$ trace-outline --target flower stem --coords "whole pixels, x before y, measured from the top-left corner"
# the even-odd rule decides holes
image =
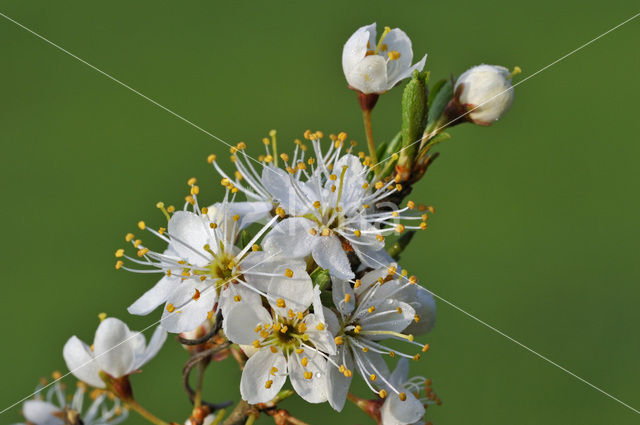
[[[197,386],[194,398],[194,408],[199,408],[202,403],[202,391],[204,374],[206,367],[201,360],[198,364],[198,379]]]
[[[259,415],[254,414],[250,414],[247,419],[245,423],[245,425],[253,425],[255,422],[258,416]]]
[[[227,410],[223,409],[219,411],[218,411],[211,425],[219,425],[222,421],[226,413],[226,411]]]
[[[168,423],[158,418],[139,404],[134,400],[128,400],[124,403],[130,408],[136,412],[147,420],[155,425],[169,425]]]
[[[378,161],[376,151],[375,143],[373,137],[371,116],[372,109],[362,109],[363,118],[369,153],[370,158],[373,164],[374,171],[377,175]]]

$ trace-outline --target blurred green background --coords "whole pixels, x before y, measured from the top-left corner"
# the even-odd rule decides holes
[[[517,87],[514,106],[504,120],[487,129],[464,124],[452,130],[453,140],[439,147],[442,154],[411,197],[438,208],[427,232],[419,234],[402,263],[433,291],[638,409],[640,293],[638,198],[640,144],[638,111],[640,18]],[[356,28],[371,22],[404,29],[412,39],[416,58],[428,51],[427,67],[437,79],[483,62],[523,67],[523,78],[638,12],[629,1],[535,1],[382,2],[376,1],[273,2],[155,1],[0,1],[1,11],[230,143],[248,142],[250,154],[261,151],[260,139],[273,127],[288,144],[308,128],[332,132],[344,131],[362,143],[364,136],[355,94],[346,88],[340,64],[341,46]],[[115,272],[113,254],[140,218],[159,226],[164,220],[154,206],[158,200],[179,204],[190,176],[199,177],[203,199],[213,203],[223,191],[205,159],[210,152],[224,158],[228,148],[0,17],[0,184],[2,188],[2,331],[0,408],[30,393],[40,377],[65,368],[60,350],[71,333],[91,341],[101,311],[126,320],[136,330],[158,320],[160,312],[142,318],[128,316],[126,307],[155,282],[153,276]],[[432,378],[444,405],[427,411],[434,424],[638,424],[638,415],[440,301],[437,328],[426,338],[433,348],[412,370]],[[159,356],[132,380],[140,402],[163,418],[183,423],[190,410],[180,385],[180,368],[188,355],[171,339]],[[287,400],[284,406],[311,423],[370,423],[369,418],[350,405],[339,416],[328,407]],[[206,399],[236,398],[240,374],[230,362],[208,369]],[[374,112],[374,130],[379,141],[391,137],[399,127],[400,88],[383,96]],[[19,407],[0,416],[1,424],[19,420]]]

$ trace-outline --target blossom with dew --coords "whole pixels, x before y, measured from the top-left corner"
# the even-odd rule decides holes
[[[511,82],[512,77],[521,71],[517,66],[512,73],[505,67],[493,65],[482,64],[471,68],[458,77],[454,87],[454,91],[457,103],[463,106],[465,111],[470,111],[467,118],[474,123],[482,125],[489,125],[498,120],[508,111],[513,101],[514,94]]]
[[[348,39],[344,46],[342,56],[342,67],[349,86],[365,94],[375,93],[380,94],[389,90],[402,80],[410,76],[414,70],[423,71],[427,55],[425,54],[421,60],[412,66],[413,53],[411,41],[404,31],[397,28],[393,29],[386,27],[378,40],[377,38],[376,23],[361,27]]]
[[[146,344],[144,335],[140,332],[131,331],[125,323],[116,318],[107,318],[102,320],[96,331],[92,346],[87,345],[76,336],[72,336],[63,347],[63,356],[69,370],[77,378],[97,388],[105,388],[106,385],[101,375],[103,373],[114,379],[125,377],[135,372],[154,357],[158,352],[166,340],[166,332],[160,326],[156,328],[148,344]]]
[[[306,167],[300,167],[301,178],[296,178],[291,174],[267,174],[273,181],[270,186],[279,188],[273,195],[286,215],[265,237],[263,244],[266,252],[280,252],[287,257],[302,258],[310,254],[317,265],[330,271],[331,275],[344,279],[352,279],[354,275],[348,256],[351,252],[366,266],[377,267],[380,262],[386,263],[391,260],[384,248],[385,235],[404,232],[409,229],[426,229],[426,214],[414,215],[407,211],[415,209],[415,203],[410,200],[405,208],[395,209],[395,205],[384,205],[386,198],[403,188],[392,179],[370,183],[367,179],[371,171],[368,160],[351,154],[351,146],[344,154],[342,149],[347,135],[341,132],[331,143],[326,153],[322,152],[319,133],[306,132],[305,137],[311,140],[316,157]],[[420,221],[419,225],[404,224],[399,221]],[[285,163],[289,169],[295,166]]]
[[[36,397],[23,403],[22,412],[28,424],[35,425],[61,425],[72,424],[95,425],[117,425],[128,418],[128,409],[122,405],[119,399],[115,398],[110,403],[108,395],[105,391],[95,390],[90,393],[89,397],[92,401],[88,408],[84,411],[87,388],[83,382],[78,382],[76,391],[72,394],[66,394],[65,385],[57,381],[43,394],[44,390],[43,385],[38,385]],[[59,379],[58,373],[54,373],[54,379]]]
[[[288,376],[296,392],[305,400],[311,403],[319,403],[327,400],[326,385],[326,363],[330,355],[335,354],[335,344],[325,322],[318,288],[308,292],[300,292],[291,284],[285,291],[294,302],[288,302],[281,298],[269,301],[270,309],[260,306],[248,304],[240,304],[231,309],[223,322],[225,335],[234,343],[254,346],[257,350],[246,363],[243,371],[240,386],[242,398],[252,404],[266,402],[274,398],[283,386]]]
[[[416,312],[410,304],[400,300],[408,285],[414,285],[416,281],[414,277],[407,280],[396,279],[397,267],[391,264],[388,268],[378,269],[364,274],[362,278],[355,281],[332,279],[332,297],[338,316],[326,309],[325,316],[330,329],[335,336],[338,351],[331,359],[340,366],[336,369],[328,368],[328,396],[330,404],[337,410],[342,410],[354,370],[362,376],[371,390],[384,399],[390,392],[406,399],[403,389],[391,383],[389,379],[389,371],[383,356],[419,359],[420,354],[408,354],[384,345],[380,341],[387,339],[400,340],[419,347],[423,353],[429,346],[414,341],[414,336],[406,331],[407,327],[416,320]]]
[[[382,425],[423,425],[426,423],[421,420],[425,413],[425,409],[428,405],[441,403],[431,388],[431,380],[420,376],[417,376],[409,378],[409,363],[407,359],[400,359],[395,369],[388,379],[394,387],[403,389],[404,401],[396,394],[392,392],[385,400],[381,408],[381,421]]]
[[[168,249],[162,253],[150,250],[132,235],[127,235],[127,239],[137,250],[137,258],[125,255],[123,250],[118,250],[115,256],[122,256],[145,269],[132,269],[119,261],[116,266],[131,271],[145,273],[159,272],[165,274],[156,285],[128,308],[131,314],[146,315],[162,303],[166,303],[160,325],[170,332],[177,333],[191,331],[219,310],[224,314],[236,303],[244,302],[259,305],[270,286],[297,284],[299,288],[312,287],[304,261],[285,258],[276,252],[268,253],[261,251],[256,243],[275,222],[278,216],[271,218],[242,249],[236,246],[241,218],[239,214],[231,214],[233,199],[229,200],[229,194],[235,196],[237,188],[225,178],[223,182],[227,189],[224,201],[213,208],[199,208],[197,198],[198,188],[195,184],[195,179],[190,179],[191,193],[187,198],[184,210],[178,211],[160,206],[168,220],[167,228],[154,229],[141,222],[139,227],[153,234],[168,243]]]

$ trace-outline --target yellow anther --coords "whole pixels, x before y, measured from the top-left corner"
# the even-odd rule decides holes
[[[515,66],[512,72],[511,73],[508,77],[509,78],[511,78],[515,76],[516,75],[520,74],[522,71],[522,70],[519,66]]]
[[[401,190],[402,192],[402,188],[403,188],[401,184],[396,184],[395,186],[396,190],[400,192]]]
[[[304,318],[304,316],[302,312],[296,312],[296,316],[298,320],[303,320]]]
[[[217,223],[210,223],[210,228],[215,229],[218,227]]]
[[[255,329],[254,327],[254,332],[257,333],[259,333],[262,329],[261,325],[257,325]]]
[[[284,218],[286,214],[285,210],[281,207],[277,207],[275,211],[275,212],[280,218]]]
[[[298,348],[294,351],[298,354],[302,354],[304,351],[304,349],[300,348]]]
[[[193,186],[190,190],[191,195],[195,195],[194,196],[199,194],[199,186]]]
[[[382,277],[378,277],[377,280],[377,282],[381,285],[382,285],[386,282],[385,281]]]
[[[329,236],[331,234],[331,230],[330,229],[325,227],[321,232],[321,235],[324,236]]]
[[[397,218],[399,215],[400,214],[396,211],[392,211],[391,216],[392,214],[392,216]]]
[[[315,162],[315,158],[309,158],[308,157],[307,162],[310,166],[314,164]]]
[[[318,209],[322,206],[321,205],[320,201],[316,200],[313,204],[313,206],[317,209]]]
[[[360,279],[356,279],[355,283],[354,284],[354,288],[357,288],[361,286],[361,281]]]
[[[270,144],[270,139],[266,137],[262,139],[263,144],[267,146]]]
[[[125,237],[125,241],[127,242],[131,242],[134,238],[135,237],[134,234],[131,233],[127,233]]]
[[[332,174],[329,176],[330,180],[335,181],[337,180],[337,175],[333,174]]]
[[[103,312],[102,312],[98,314],[98,318],[99,318],[101,322],[107,318],[107,313]]]
[[[395,60],[399,59],[401,55],[398,51],[393,50],[388,52],[388,56],[389,60]]]
[[[435,212],[435,208],[432,206],[427,206],[426,208],[429,213],[434,214]]]
[[[352,372],[351,370],[347,369],[346,369],[344,373],[343,373],[345,377],[351,377],[353,373]]]
[[[258,244],[254,244],[251,249],[252,249],[253,252],[255,252],[259,250],[259,246]]]
[[[368,209],[370,205],[368,204],[363,204],[362,207],[364,209]]]
[[[286,162],[289,161],[289,157],[286,153],[282,153],[281,155],[280,153],[280,158],[284,161]]]
[[[308,363],[308,359],[307,357],[303,357],[301,360],[301,365],[304,367],[306,367]]]
[[[194,177],[193,177],[189,179],[187,183],[190,186],[194,186],[197,181],[198,180]]]
[[[374,186],[377,190],[381,189],[384,185],[384,183],[380,181],[377,181]]]
[[[304,378],[308,380],[312,379],[313,375],[313,373],[309,371],[305,371],[307,372],[304,372]]]
[[[357,327],[356,325],[353,331],[354,331],[354,333],[358,334],[362,331],[362,327],[361,325],[357,325]]]
[[[390,350],[389,355],[394,358],[396,355],[397,354],[393,351],[391,351]]]
[[[363,151],[359,151],[361,152],[358,152],[358,156],[361,160],[362,159],[365,157],[365,153]]]
[[[383,389],[381,390],[380,390],[378,394],[380,398],[382,398],[383,399],[387,397],[387,391]]]
[[[401,401],[406,401],[407,397],[406,393],[404,392],[400,392],[398,396]]]
[[[344,299],[345,303],[349,303],[351,299],[351,294],[347,293],[346,295],[345,293]]]
[[[169,313],[173,313],[175,310],[175,308],[173,304],[172,303],[168,303],[170,304],[167,304],[166,309]]]
[[[364,183],[362,186],[363,189],[366,189],[370,186],[369,185],[368,183]]]
[[[408,280],[410,284],[416,284],[418,281],[417,277],[415,276],[410,276]]]
[[[269,336],[269,332],[265,330],[264,330],[260,332],[260,337],[263,338],[267,338]]]
[[[115,253],[115,257],[119,258],[124,256],[124,249],[118,249]]]
[[[284,275],[289,278],[292,278],[293,276],[293,271],[290,269],[286,269]]]
[[[295,314],[292,309],[289,309],[287,313],[287,316],[292,319],[295,317]]]
[[[420,316],[417,314],[415,314],[414,316],[414,320],[417,324],[420,320]]]
[[[423,352],[427,352],[428,351],[430,347],[428,343],[424,345],[421,351]]]
[[[261,346],[260,341],[258,340],[254,340],[252,344],[254,348],[260,348]]]
[[[196,287],[194,295],[193,294],[192,299],[197,301],[200,298],[201,294],[200,292]]]
[[[306,164],[303,162],[298,162],[297,167],[300,170],[305,170],[306,168]]]
[[[344,340],[342,336],[336,336],[334,339],[335,344],[338,345],[342,345],[344,342]]]
[[[416,361],[417,361],[421,358],[420,354],[417,354],[413,356],[413,360]]]
[[[427,223],[425,222],[421,222],[420,225],[421,230],[426,230],[428,227]]]
[[[325,327],[323,323],[319,323],[316,325],[316,329],[321,331],[325,329]]]
[[[207,161],[210,165],[211,164],[216,161],[216,157],[217,158],[215,154],[211,154],[207,157]]]
[[[335,185],[332,185],[330,189],[331,189],[331,192],[335,192],[337,188]]]
[[[240,302],[241,300],[242,299],[240,295],[236,295],[235,297],[234,295],[234,301],[236,302]]]
[[[281,298],[280,298],[278,299],[277,299],[276,303],[279,308],[285,308],[286,306],[286,305],[285,301]]]
[[[239,179],[239,181],[243,179],[243,176],[241,172],[237,170],[234,172],[234,176],[235,176],[238,181]]]
[[[240,216],[237,214],[232,217],[232,218],[234,222],[237,222],[239,220]]]
[[[396,307],[397,313],[402,314],[403,311],[401,307],[397,307],[397,309]]]
[[[115,269],[117,270],[121,268],[123,265],[124,264],[122,260],[118,260],[115,265]]]
[[[361,236],[361,232],[360,230],[356,230],[355,229],[354,234],[356,237],[360,237]]]
[[[380,50],[383,51],[383,52],[388,50],[388,45],[383,43],[384,44],[381,44]]]
[[[238,142],[236,146],[238,150],[243,150],[247,148],[247,147],[246,143],[241,141],[242,142]]]
[[[363,346],[362,351],[366,353],[367,351],[368,353],[369,349],[368,347],[364,347]]]
[[[415,209],[415,202],[410,200],[410,201],[407,202],[407,207],[412,210]]]
[[[408,272],[406,269],[402,270],[401,275],[401,276],[406,277],[408,274]]]
[[[282,326],[280,323],[274,323],[272,327],[275,332],[281,331],[280,330]]]
[[[371,306],[366,310],[370,313],[373,313],[375,310],[375,306],[371,305],[373,306]]]
[[[222,178],[220,184],[225,187],[226,187],[231,184],[231,182],[228,178],[224,177],[226,178]]]
[[[371,374],[369,377],[370,380],[372,381],[376,381],[377,377],[375,374]]]
[[[62,378],[62,374],[58,371],[54,371],[52,374],[53,379],[58,380]]]
[[[390,266],[387,270],[388,275],[395,275],[397,271],[397,268],[394,266]]]
[[[265,388],[267,389],[271,388],[271,387],[273,383],[273,381],[271,380],[267,380],[265,384]]]
[[[276,367],[272,367],[270,371],[270,374],[274,376],[275,376],[278,371],[278,368]]]
[[[137,253],[137,256],[140,257],[144,256],[145,255],[149,252],[149,249],[147,248],[142,248],[144,249],[140,249]]]
[[[306,324],[304,323],[300,323],[297,328],[297,329],[299,333],[302,333],[306,332],[307,328]]]
[[[346,132],[340,132],[338,135],[338,139],[344,142],[347,138],[348,136]]]
[[[288,326],[286,325],[285,325],[280,329],[280,333],[285,334],[288,330]]]
[[[173,213],[175,210],[175,206],[171,205],[168,207],[167,208],[167,212],[169,213]]]
[[[195,199],[190,195],[189,195],[185,197],[185,201],[190,204],[193,205],[195,204]]]
[[[397,233],[401,233],[405,230],[405,226],[402,224],[398,224],[395,229],[395,230]]]
[[[144,221],[139,221],[138,224],[138,226],[140,230],[144,230],[146,229],[146,225]]]
[[[339,367],[339,371],[340,373],[344,373],[344,372],[346,369],[345,365],[340,365]]]

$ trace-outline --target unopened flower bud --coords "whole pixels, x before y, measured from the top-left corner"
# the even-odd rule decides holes
[[[462,74],[457,80],[454,87],[455,97],[453,101],[462,107],[455,112],[463,111],[462,113],[470,111],[465,118],[469,121],[481,125],[490,125],[501,118],[508,110],[512,104],[514,95],[511,80],[512,76],[520,71],[518,67],[512,74],[506,67],[482,64],[471,68]],[[457,118],[453,116],[448,118]]]

